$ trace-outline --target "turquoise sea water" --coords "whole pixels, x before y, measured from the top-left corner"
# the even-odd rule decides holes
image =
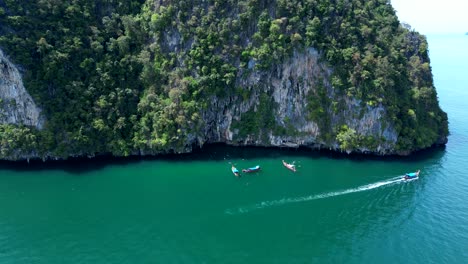
[[[213,146],[203,153],[174,159],[168,158],[142,161],[102,162],[46,166],[0,165],[0,263],[245,263],[468,263],[468,174],[465,167],[468,162],[468,37],[461,35],[429,36],[431,64],[442,108],[448,112],[451,132],[447,148],[425,152],[405,159],[384,159],[344,158],[337,155],[263,149],[238,149]],[[264,168],[261,172],[235,179],[227,162],[233,162],[239,169],[259,164]],[[400,175],[417,169],[422,170],[420,179],[408,182],[401,181]],[[281,159],[296,163],[299,171],[294,174],[282,166]]]

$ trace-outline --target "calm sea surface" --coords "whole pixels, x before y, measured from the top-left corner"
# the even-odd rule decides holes
[[[333,157],[327,154],[261,149],[241,149],[214,147],[198,155],[172,159],[119,162],[96,162],[36,167],[0,165],[0,263],[61,263],[425,263],[468,263],[468,79],[468,36],[429,36],[431,64],[442,108],[449,113],[451,135],[446,148],[427,152],[405,159],[387,160]],[[228,162],[234,162],[239,169],[259,164],[264,169],[260,172],[237,179],[231,174]],[[418,180],[403,183],[398,176],[417,169],[423,170]],[[293,174],[281,165],[281,159],[296,163],[299,173]]]

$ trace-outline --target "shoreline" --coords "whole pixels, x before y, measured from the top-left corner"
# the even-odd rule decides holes
[[[222,143],[207,144],[201,148],[195,148],[189,153],[183,153],[179,154],[171,153],[151,155],[114,156],[110,154],[97,154],[90,157],[86,156],[70,157],[66,159],[48,159],[44,160],[39,158],[35,159],[9,160],[0,160],[0,169],[32,170],[53,169],[61,169],[61,168],[81,170],[91,170],[110,165],[123,165],[133,163],[148,161],[170,161],[174,162],[195,161],[221,160],[240,159],[251,159],[286,155],[295,156],[307,156],[316,158],[345,159],[356,161],[406,161],[410,162],[427,159],[440,154],[445,151],[446,145],[435,145],[428,148],[412,152],[410,155],[403,156],[399,155],[383,155],[356,153],[349,153],[326,149],[313,149],[303,146],[295,148],[285,147],[243,146],[233,146]]]

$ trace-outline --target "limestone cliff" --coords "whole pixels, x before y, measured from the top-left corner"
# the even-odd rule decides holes
[[[324,148],[349,153],[392,154],[404,155],[447,142],[448,116],[440,107],[433,81],[426,38],[398,21],[395,11],[388,0],[355,0],[351,1],[301,0],[176,1],[172,0],[148,0],[120,2],[110,1],[60,1],[51,5],[46,1],[7,1],[2,5],[0,0],[0,44],[16,64],[24,68],[25,85],[47,116],[42,119],[41,112],[23,87],[20,74],[13,64],[0,52],[0,158],[13,159],[24,157],[61,158],[108,153],[119,156],[190,152],[192,148],[219,142],[235,145]]]
[[[343,103],[343,107],[340,111],[336,111],[331,103],[324,111],[325,119],[329,120],[327,127],[339,127],[345,125],[356,133],[353,135],[363,138],[368,137],[378,139],[372,150],[367,146],[357,147],[354,152],[382,154],[394,153],[398,135],[393,126],[388,120],[385,109],[382,105],[371,106],[367,105],[362,105],[360,101],[337,93],[328,81],[332,70],[319,60],[320,56],[315,49],[310,48],[303,52],[295,52],[291,58],[275,67],[270,71],[253,71],[245,77],[237,80],[238,85],[252,92],[247,100],[239,96],[234,96],[223,99],[212,97],[209,109],[203,112],[204,121],[207,125],[204,133],[206,141],[211,143],[220,142],[236,145],[291,147],[307,146],[313,148],[324,148],[336,150],[340,150],[340,143],[334,138],[330,140],[325,139],[323,134],[338,132],[328,130],[323,126],[318,125],[319,120],[313,120],[309,117],[310,107],[308,98],[315,96],[320,88],[325,89],[325,96],[331,101],[338,101]],[[275,125],[287,129],[286,131],[275,133],[275,127],[269,128],[262,126],[253,133],[239,136],[239,131],[249,124],[243,124],[243,115],[250,111],[257,112],[261,99],[261,94],[266,94],[272,99],[268,110],[274,118]],[[239,127],[232,127],[237,122]]]
[[[2,50],[0,50],[0,124],[9,124],[24,125],[34,127],[40,129],[44,126],[44,120],[41,114],[41,109],[37,107],[31,96],[29,94],[24,87],[22,78],[16,66],[12,64],[10,60],[5,56]]]

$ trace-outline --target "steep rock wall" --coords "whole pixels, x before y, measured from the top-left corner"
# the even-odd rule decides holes
[[[16,67],[4,54],[2,50],[0,50],[0,124],[13,124],[31,126],[40,129],[44,126],[44,120],[41,114],[41,110],[35,103],[24,87],[20,73]]]
[[[336,150],[340,150],[340,143],[336,138],[339,128],[345,125],[349,129],[355,131],[354,135],[360,138],[372,138],[377,143],[370,149],[367,145],[358,146],[353,150],[356,152],[384,154],[394,153],[398,135],[394,127],[388,120],[384,106],[380,105],[373,106],[362,105],[360,101],[337,92],[331,85],[329,81],[332,70],[319,61],[319,55],[316,50],[310,48],[303,52],[295,52],[292,57],[267,72],[254,70],[255,61],[250,62],[250,72],[246,76],[237,80],[237,85],[246,89],[250,95],[248,100],[238,95],[220,99],[212,96],[210,106],[202,114],[205,124],[204,141],[211,143],[216,142],[222,142],[234,145],[274,146],[283,147],[292,147],[307,146],[313,148],[326,148]],[[243,115],[250,111],[258,115],[258,109],[261,103],[261,94],[267,94],[272,100],[268,107],[274,118],[274,126],[282,127],[287,129],[287,133],[275,132],[273,128],[264,127],[260,124],[261,133],[250,133],[245,137],[239,136],[243,123]],[[330,102],[341,102],[339,107],[335,104],[329,103],[319,107],[324,107],[322,119],[328,120],[327,125],[322,125],[306,114],[314,110],[309,98],[314,98],[320,89],[324,90]],[[237,122],[237,127],[232,125]]]

